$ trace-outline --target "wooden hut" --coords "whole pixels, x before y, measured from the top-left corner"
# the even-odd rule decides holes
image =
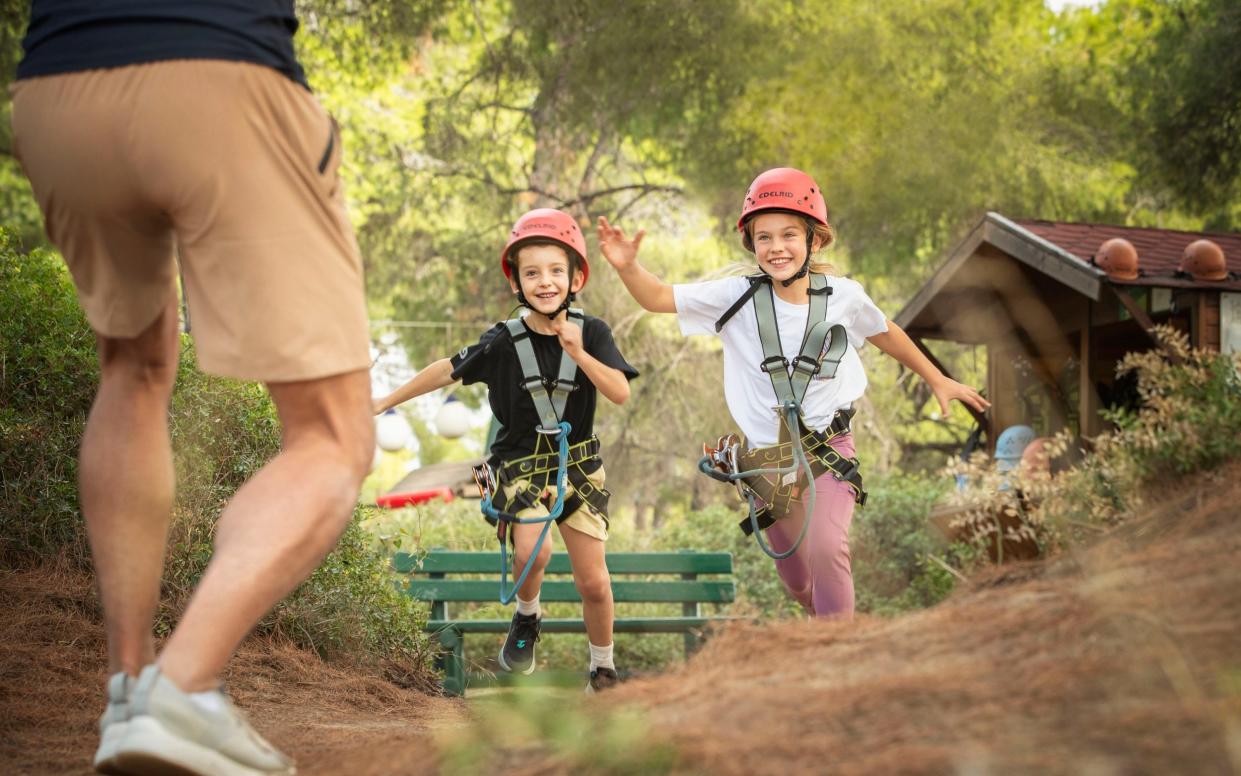
[[[1103,428],[1102,407],[1134,400],[1133,387],[1115,375],[1115,364],[1125,353],[1152,348],[1151,327],[1162,322],[1187,333],[1192,345],[1227,352],[1241,351],[1241,234],[1206,234],[1162,229],[1010,219],[993,212],[985,216],[894,319],[936,361],[926,343],[941,340],[985,347],[987,356],[987,394],[994,406],[986,417],[979,416],[990,446],[1001,429],[1024,422],[1045,435],[1070,426],[1080,437],[1091,438]]]

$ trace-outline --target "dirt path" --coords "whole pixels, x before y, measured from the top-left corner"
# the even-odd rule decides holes
[[[50,567],[32,572],[0,571],[0,774],[86,774],[97,742],[96,719],[102,708],[102,689],[106,677],[103,634],[89,578]],[[315,655],[289,646],[251,642],[234,658],[226,678],[232,695],[261,731],[297,758],[301,775],[348,773],[343,761],[330,758],[331,754],[356,750],[373,760],[393,740],[463,722],[465,704],[403,689],[374,676],[359,675],[324,663]]]
[[[618,711],[637,708],[644,723],[639,743],[615,750],[610,762],[623,766],[643,750],[663,743],[673,750],[672,771],[720,774],[787,773],[1087,773],[1241,773],[1241,466],[1186,489],[1180,499],[1086,548],[1050,561],[996,570],[934,609],[891,620],[861,620],[850,625],[807,622],[736,628],[715,638],[690,664],[661,677],[634,682],[581,707],[567,700],[549,713],[593,718],[581,740],[608,730]],[[432,771],[435,731],[470,731],[470,714],[461,702],[429,697],[332,667],[294,648],[250,645],[232,665],[231,691],[266,733],[298,758],[301,773],[358,776]],[[46,571],[0,574],[0,773],[86,773],[104,678],[101,635],[87,580]],[[581,772],[582,740],[566,742],[551,734],[524,739],[518,747],[475,734],[479,752],[471,770],[511,774]]]

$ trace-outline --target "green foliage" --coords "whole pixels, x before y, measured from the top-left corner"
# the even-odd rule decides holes
[[[1034,541],[1044,553],[1130,519],[1146,501],[1167,499],[1183,476],[1210,469],[1241,456],[1241,363],[1237,356],[1190,348],[1186,334],[1162,325],[1155,329],[1161,347],[1127,355],[1118,365],[1118,373],[1135,372],[1143,405],[1136,411],[1115,410],[1108,415],[1115,428],[1096,437],[1091,451],[1071,450],[1072,436],[1066,431],[1054,438],[1045,451],[1051,461],[1078,462],[1053,477],[1036,466],[999,474],[981,457],[951,467],[948,473],[967,476],[971,486],[959,499],[970,508],[961,522],[979,544],[992,543],[997,527],[993,516],[1004,511],[1012,519],[1004,530],[1006,539]]]
[[[84,571],[90,566],[77,494],[77,450],[98,381],[95,340],[77,304],[73,286],[60,258],[48,250],[21,253],[10,234],[0,229],[0,494],[0,557],[6,565],[30,564],[60,553]],[[192,343],[186,337],[170,412],[177,490],[165,572],[165,599],[156,630],[169,633],[210,559],[215,518],[234,491],[279,450],[279,425],[268,394],[259,386],[208,376],[196,370]],[[421,629],[426,617],[392,587],[387,556],[376,554],[355,521],[320,569],[259,625],[258,633],[278,633],[336,660],[380,665],[393,679],[426,685],[429,674],[428,646]]]
[[[77,449],[98,376],[93,337],[78,305],[70,278],[56,255],[41,249],[26,255],[10,232],[0,228],[0,489],[0,555],[7,564],[32,555],[44,556],[63,550],[80,559],[84,554],[84,541],[77,517]]]
[[[745,513],[735,499],[731,499],[728,506],[718,505],[686,513],[682,520],[671,519],[666,521],[655,538],[656,545],[661,549],[673,550],[683,548],[708,551],[729,551],[734,556],[734,574],[737,585],[737,602],[732,612],[742,615],[775,618],[799,616],[801,607],[787,595],[780,581],[773,562],[754,545],[754,540],[742,533],[738,526]]]
[[[855,511],[850,538],[857,611],[875,614],[891,614],[932,605],[943,599],[954,587],[954,579],[951,573],[931,560],[931,556],[955,556],[956,552],[928,521],[929,510],[947,489],[947,479],[921,476],[890,475],[868,481],[869,493],[866,507]]]
[[[545,772],[616,776],[671,773],[677,758],[674,746],[660,739],[635,709],[594,710],[585,706],[578,691],[571,696],[559,691],[554,698],[536,691],[506,693],[474,702],[475,717],[469,725],[439,734],[440,771],[446,773],[495,773],[519,766]]]
[[[258,627],[284,635],[299,644],[335,661],[379,665],[388,678],[402,685],[429,689],[436,684],[430,673],[434,647],[423,633],[427,610],[400,593],[393,584],[386,556],[377,556],[372,549],[370,537],[360,527],[359,520],[367,510],[361,506],[336,547],[314,573]]]
[[[929,559],[934,554],[950,565],[965,565],[971,556],[969,549],[958,545],[948,546],[926,519],[930,506],[947,487],[928,478],[891,476],[873,481],[867,507],[856,511],[851,536],[858,612],[887,615],[935,604],[950,592],[955,582],[951,572]],[[689,511],[668,510],[655,532],[637,532],[627,516],[615,515],[607,552],[696,550],[731,552],[738,600],[727,606],[703,605],[703,611],[763,619],[804,617],[801,607],[786,594],[773,562],[737,528],[745,510],[731,497],[726,503]],[[420,553],[435,547],[495,552],[498,573],[499,557],[494,530],[482,521],[476,500],[458,500],[451,503],[434,502],[415,508],[372,513],[363,524],[378,551]],[[683,659],[683,638],[677,634],[616,634],[616,664],[630,671],[659,670]],[[539,662],[564,671],[584,664],[588,641],[581,635],[559,634],[539,641]],[[492,667],[503,637],[474,633],[466,641],[466,660],[474,672]],[[507,619],[512,609],[496,603],[450,605],[452,618]],[[680,615],[679,604],[619,604],[617,617]],[[580,604],[543,604],[546,616],[580,618]],[[552,532],[557,552],[564,552]]]
[[[1159,3],[1116,3],[1120,6],[1132,5],[1131,13],[1140,16],[1151,31],[1149,43],[1135,52],[1125,76],[1136,111],[1152,141],[1141,148],[1144,166],[1166,183],[1180,200],[1207,212],[1235,205],[1241,192],[1241,44],[1241,6],[1233,0],[1175,0]],[[1238,220],[1216,225],[1218,229],[1236,227]]]

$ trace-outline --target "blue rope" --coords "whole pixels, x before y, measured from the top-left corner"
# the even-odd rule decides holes
[[[794,454],[793,464],[788,467],[762,468],[725,474],[714,469],[709,455],[699,460],[699,470],[716,480],[730,483],[757,475],[785,475],[804,470],[807,477],[807,494],[804,503],[802,528],[796,540],[786,552],[778,553],[771,549],[764,539],[758,524],[756,498],[751,490],[746,495],[749,508],[749,519],[753,534],[761,550],[774,560],[786,559],[794,554],[805,539],[813,515],[816,502],[816,490],[811,468],[801,443],[801,432],[799,420],[799,409],[795,401],[779,407],[782,419],[790,433]]]
[[[507,542],[505,538],[500,538],[501,568],[500,591],[499,602],[505,606],[513,601],[520,588],[524,583],[536,560],[553,523],[563,512],[567,475],[567,463],[569,455],[569,447],[568,440],[571,426],[568,422],[562,421],[556,436],[558,444],[557,497],[548,515],[540,517],[522,518],[516,515],[503,512],[493,507],[491,494],[485,495],[481,502],[481,509],[484,515],[498,521],[502,521],[514,524],[533,524],[544,523],[543,527],[523,570],[510,589],[506,591],[508,566]]]

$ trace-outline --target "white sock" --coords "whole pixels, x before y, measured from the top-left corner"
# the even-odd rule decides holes
[[[590,656],[590,666],[589,670],[593,671],[601,666],[615,670],[613,658],[613,643],[602,647],[593,644],[589,644]]]
[[[191,701],[200,708],[210,713],[218,713],[224,709],[224,703],[221,693],[217,690],[188,693],[187,694]]]
[[[530,601],[523,600],[519,595],[516,598],[516,612],[523,615],[540,615],[540,595],[536,594]]]

